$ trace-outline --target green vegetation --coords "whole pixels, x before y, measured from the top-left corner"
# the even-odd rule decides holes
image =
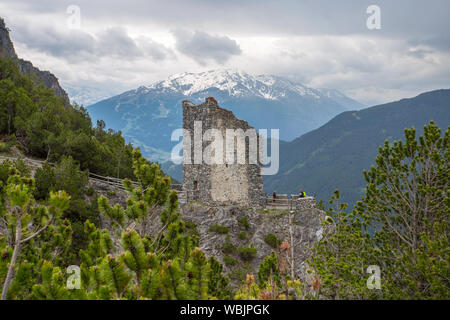
[[[265,236],[264,241],[270,246],[275,249],[276,249],[280,246],[281,242],[281,240],[275,235],[271,233],[270,233]]]
[[[71,240],[71,231],[70,224],[62,219],[63,212],[69,208],[70,196],[63,191],[49,193],[48,205],[36,205],[33,195],[35,184],[33,179],[24,175],[17,167],[10,164],[7,180],[0,180],[0,216],[3,222],[2,234],[0,234],[0,251],[2,258],[0,262],[0,282],[2,290],[1,299],[19,299],[29,296],[33,298],[32,285],[39,282],[39,276],[44,260],[56,263],[64,263],[64,257]]]
[[[238,222],[241,228],[244,228],[245,230],[249,230],[250,225],[248,221],[247,217],[243,217],[239,219]]]
[[[398,141],[391,144],[387,142],[380,148],[375,165],[363,175],[367,183],[365,196],[351,213],[344,212],[348,205],[340,202],[340,194],[336,191],[331,202],[333,207],[328,210],[328,214],[336,224],[336,232],[327,234],[317,246],[309,263],[315,273],[321,280],[322,285],[317,289],[317,293],[331,299],[449,299],[449,277],[450,273],[449,248],[449,228],[450,194],[449,190],[450,172],[449,167],[450,126],[442,137],[442,131],[432,122],[424,128],[424,135],[417,140],[415,128],[405,129],[405,142]],[[367,285],[367,267],[373,265],[380,267],[381,276],[379,284],[380,290],[370,289]]]
[[[279,263],[277,255],[273,252],[268,256],[266,256],[263,262],[259,266],[257,275],[258,283],[263,285],[271,280],[275,282],[278,287],[281,287],[282,276],[279,267]]]
[[[242,260],[246,261],[250,261],[251,260],[256,256],[257,250],[253,245],[249,246],[244,246],[240,248],[236,249],[239,254]]]
[[[223,275],[223,265],[219,262],[213,257],[209,258],[209,263],[210,269],[208,283],[208,293],[212,296],[224,300],[231,300],[233,292],[230,286],[228,277]]]
[[[6,161],[0,168],[0,217],[7,234],[0,237],[0,286],[3,292],[2,298],[17,299],[205,299],[212,298],[229,299],[231,295],[228,280],[222,273],[222,266],[215,258],[207,259],[202,251],[194,247],[195,241],[186,231],[186,225],[180,218],[176,193],[172,191],[170,178],[164,176],[158,165],[148,163],[137,150],[133,155],[133,169],[141,184],[136,189],[130,180],[124,180],[124,186],[129,194],[126,209],[118,205],[111,206],[105,197],[98,198],[98,208],[103,216],[113,222],[113,233],[105,229],[101,230],[88,220],[84,221],[84,229],[88,239],[86,247],[78,252],[81,276],[78,290],[70,290],[66,285],[67,275],[64,271],[70,263],[67,258],[71,245],[71,224],[63,216],[73,208],[72,198],[64,191],[53,192],[56,175],[69,172],[76,166],[70,158],[64,158],[51,170],[52,174],[41,177],[48,189],[40,188],[49,191],[47,199],[48,205],[35,205],[35,180],[22,174],[19,166]],[[162,227],[159,231],[149,232],[145,222],[158,211]],[[63,187],[72,191],[75,201],[81,187],[75,180],[68,185],[61,181]],[[122,242],[120,247],[113,245],[112,236],[118,236]],[[135,224],[141,226],[135,230],[127,227]],[[7,181],[3,180],[6,167],[8,171]],[[84,173],[77,171],[81,180]]]
[[[0,141],[0,153],[5,153],[9,152],[13,144],[14,143],[8,142],[4,142]]]
[[[237,260],[233,258],[228,255],[224,255],[223,259],[225,264],[229,266],[235,266],[238,262]]]
[[[236,248],[233,244],[228,234],[225,239],[225,241],[222,248],[222,252],[226,254],[230,254],[236,252]]]
[[[99,213],[94,192],[92,188],[87,188],[88,182],[88,175],[87,171],[81,171],[80,167],[77,162],[70,157],[63,156],[53,167],[48,164],[44,164],[42,168],[37,169],[34,176],[35,182],[34,199],[45,202],[48,198],[51,192],[55,192],[59,190],[63,190],[69,194],[71,198],[70,206],[62,216],[70,221],[73,232],[71,246],[67,256],[68,261],[72,261],[74,263],[78,260],[76,256],[79,250],[85,248],[88,243],[88,238],[84,230],[84,222],[88,219],[97,226],[99,225]],[[94,198],[91,203],[86,201],[84,195],[91,191]]]
[[[240,232],[238,238],[239,236],[239,239],[243,240],[247,238],[247,236],[246,232],[242,231]]]
[[[229,230],[228,227],[216,224],[209,226],[209,231],[221,234],[227,234]]]
[[[46,159],[51,162],[56,162],[63,156],[70,156],[80,164],[80,169],[103,175],[124,178],[133,178],[132,161],[131,157],[132,146],[126,144],[120,132],[105,129],[104,121],[98,121],[97,127],[93,127],[86,109],[79,105],[66,106],[63,99],[54,95],[51,89],[45,87],[35,79],[20,73],[17,65],[10,60],[0,59],[0,136],[5,135],[9,137],[9,143],[1,142],[0,147],[0,152],[6,152],[14,141],[28,155]]]
[[[236,279],[234,280],[242,281],[246,279],[247,275],[252,275],[253,271],[252,267],[248,262],[244,262],[240,267],[237,267],[231,271],[229,275],[231,279]]]

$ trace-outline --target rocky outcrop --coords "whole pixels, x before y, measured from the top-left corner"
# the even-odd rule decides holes
[[[53,90],[56,96],[62,97],[68,106],[70,102],[68,95],[60,85],[57,78],[53,74],[48,71],[42,71],[37,68],[30,62],[19,58],[16,53],[12,42],[9,35],[9,30],[6,26],[4,20],[0,17],[0,58],[10,58],[14,61],[18,63],[20,72],[25,74],[36,75],[42,82],[45,86]]]
[[[293,206],[297,211],[302,212],[306,210],[316,208],[316,201],[314,197],[304,197],[306,198],[301,198],[293,199]]]
[[[311,254],[311,249],[316,242],[320,240],[324,231],[321,224],[326,215],[323,211],[313,208],[306,209],[301,211],[275,210],[248,208],[241,208],[233,206],[212,207],[199,203],[190,203],[180,206],[184,220],[189,222],[196,227],[200,236],[200,247],[207,255],[215,257],[224,264],[224,269],[230,276],[233,283],[238,285],[247,272],[257,272],[259,264],[275,249],[264,240],[269,234],[273,234],[281,241],[290,242],[289,214],[291,213],[296,273],[297,278],[306,280],[304,262]],[[253,246],[257,249],[255,258],[245,261],[239,256],[239,248]],[[212,231],[209,227],[216,225],[228,228],[228,232],[223,234]],[[227,241],[231,241],[236,251],[231,253],[224,254],[224,249]],[[225,254],[236,261],[235,266],[224,260]],[[248,228],[243,225],[242,221],[247,221]]]

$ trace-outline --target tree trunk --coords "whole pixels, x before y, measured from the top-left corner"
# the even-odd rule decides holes
[[[16,235],[15,244],[12,257],[9,266],[6,278],[4,284],[2,292],[1,300],[6,300],[8,291],[12,281],[15,270],[15,266],[17,259],[19,253],[21,248],[22,232],[21,218],[19,214],[16,214],[17,218],[16,229]]]
[[[293,213],[289,212],[289,229],[291,246],[291,250],[290,254],[291,254],[290,260],[291,278],[293,281],[295,278],[295,270],[294,251],[294,234],[293,227],[292,214]]]

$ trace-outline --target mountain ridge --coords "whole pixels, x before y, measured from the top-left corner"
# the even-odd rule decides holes
[[[15,51],[14,46],[10,38],[9,30],[6,26],[4,19],[0,17],[0,57],[5,58],[10,58],[18,64],[21,73],[32,74],[36,75],[43,83],[46,87],[54,90],[55,95],[63,98],[65,102],[66,106],[70,104],[70,100],[68,95],[64,89],[60,86],[58,79],[55,75],[48,71],[43,71],[34,66],[31,62],[22,59],[18,57]]]
[[[420,94],[412,98],[408,98],[355,111],[347,111],[340,114],[319,128],[305,134],[298,138],[284,144],[280,144],[280,169],[277,175],[264,177],[264,186],[266,193],[276,188],[279,193],[297,193],[300,188],[311,194],[315,194],[318,199],[326,201],[336,188],[340,189],[343,200],[353,205],[363,193],[364,183],[362,171],[369,169],[374,162],[380,146],[387,140],[391,141],[403,139],[404,129],[414,126],[417,131],[416,136],[423,134],[423,126],[432,120],[444,131],[450,123],[450,89],[440,89]]]
[[[94,119],[106,121],[107,125],[117,130],[121,130],[126,138],[134,144],[141,147],[145,155],[152,160],[163,162],[169,159],[170,151],[175,144],[170,141],[171,133],[175,128],[181,128],[181,100],[190,100],[196,103],[201,103],[207,96],[214,96],[221,106],[231,111],[240,119],[244,119],[255,128],[280,129],[280,138],[287,140],[291,140],[306,132],[316,128],[327,121],[333,116],[350,108],[338,103],[315,89],[291,81],[282,77],[270,75],[260,75],[254,76],[242,71],[226,69],[220,69],[197,73],[185,73],[173,75],[164,80],[154,82],[149,85],[139,87],[101,101],[87,107],[89,112]]]

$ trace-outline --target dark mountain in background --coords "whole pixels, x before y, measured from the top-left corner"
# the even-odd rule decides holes
[[[0,58],[10,58],[18,64],[20,72],[32,75],[33,74],[37,76],[43,83],[47,87],[54,90],[56,96],[64,98],[66,105],[70,104],[69,98],[66,92],[60,85],[57,78],[53,74],[48,71],[42,71],[37,68],[30,62],[19,58],[16,53],[12,42],[9,35],[9,30],[6,26],[4,20],[0,17]]]
[[[173,129],[181,128],[182,120],[181,100],[190,100],[195,103],[202,103],[207,96],[214,96],[218,101],[220,106],[232,111],[237,118],[244,119],[255,128],[280,129],[280,137],[284,140],[290,140],[318,127],[342,111],[353,110],[355,105],[361,105],[336,91],[325,94],[319,91],[277,76],[267,75],[253,76],[241,71],[229,70],[214,70],[200,73],[187,73],[171,76],[166,80],[132,90],[88,106],[88,110],[93,119],[104,120],[108,126],[121,131],[127,140],[140,147],[147,158],[163,162],[169,159],[170,153],[175,143],[170,140]]]
[[[411,98],[372,107],[358,111],[351,111],[343,112],[321,127],[306,134],[290,142],[280,145],[280,169],[277,175],[264,177],[264,187],[266,192],[271,192],[274,188],[279,193],[297,193],[300,187],[309,194],[314,194],[320,200],[328,200],[334,189],[339,189],[344,200],[352,204],[359,200],[364,191],[365,184],[362,171],[369,168],[374,162],[379,146],[383,145],[385,140],[393,141],[403,139],[404,135],[404,129],[415,126],[418,136],[423,134],[423,126],[433,120],[438,126],[444,130],[450,125],[450,89],[427,92]]]
[[[318,89],[322,94],[341,105],[345,106],[348,110],[359,110],[363,108],[365,108],[365,106],[361,103],[348,97],[341,92],[335,89],[331,89],[321,88],[319,89]]]

